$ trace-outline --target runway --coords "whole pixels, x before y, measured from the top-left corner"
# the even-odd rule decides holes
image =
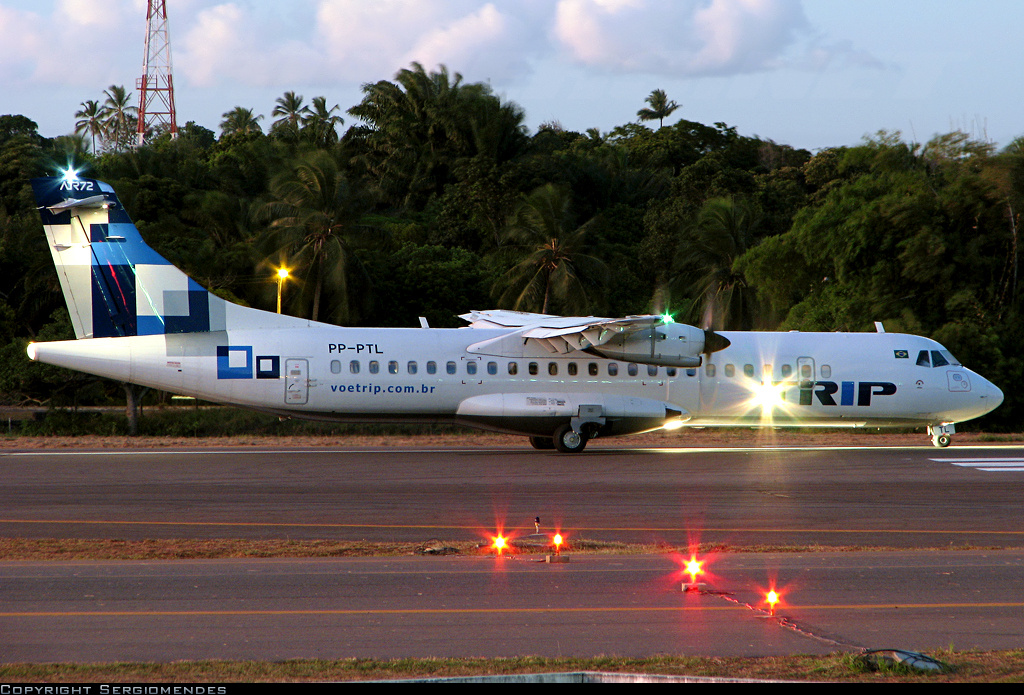
[[[1024,526],[1021,521],[1024,449],[1009,447],[922,449],[596,449],[581,456],[563,456],[522,449],[406,449],[0,452],[6,482],[0,536],[44,538],[310,538],[393,541],[466,540],[485,537],[496,529],[529,534],[538,515],[546,532],[558,528],[572,538],[682,545],[699,542],[742,546],[796,546],[801,552],[714,553],[707,558],[707,593],[682,593],[681,557],[670,554],[631,556],[580,554],[564,565],[539,564],[532,555],[515,558],[431,557],[129,562],[0,562],[0,640],[3,662],[452,656],[688,654],[730,656],[827,652],[858,647],[1019,649],[1024,634]],[[784,597],[774,617],[766,617],[763,590],[777,586]],[[856,547],[885,547],[886,551],[852,551]]]

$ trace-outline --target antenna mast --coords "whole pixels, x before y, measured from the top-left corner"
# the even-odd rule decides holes
[[[144,145],[147,131],[154,128],[170,133],[172,138],[177,138],[177,129],[166,6],[166,0],[148,0],[147,29],[142,77],[135,82],[140,94],[140,105],[138,111],[137,145]]]

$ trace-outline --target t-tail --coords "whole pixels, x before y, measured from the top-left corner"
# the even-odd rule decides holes
[[[307,321],[235,305],[210,293],[146,244],[110,185],[93,179],[66,176],[61,178],[36,178],[31,183],[77,339],[216,332],[235,329],[307,326]]]

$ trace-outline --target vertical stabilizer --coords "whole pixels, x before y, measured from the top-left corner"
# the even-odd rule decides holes
[[[90,338],[208,332],[239,328],[294,326],[298,320],[231,304],[210,293],[157,253],[146,244],[110,185],[96,180],[68,176],[61,178],[32,179],[32,186],[77,338]]]

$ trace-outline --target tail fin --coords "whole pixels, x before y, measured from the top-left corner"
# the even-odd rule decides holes
[[[37,178],[31,182],[77,339],[88,338],[206,332],[226,330],[228,326],[253,328],[295,323],[296,319],[237,306],[211,294],[157,253],[146,244],[110,186],[97,180],[67,176],[62,178]]]

